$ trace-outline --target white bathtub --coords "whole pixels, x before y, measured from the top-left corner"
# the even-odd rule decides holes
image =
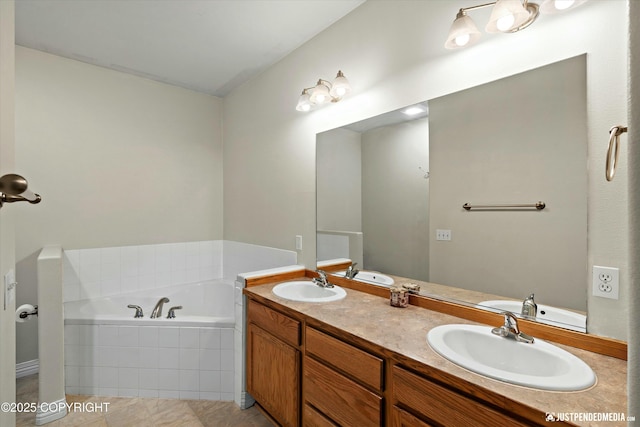
[[[107,297],[65,303],[65,389],[67,394],[214,400],[230,401],[234,399],[234,285],[232,281],[213,280],[200,283],[148,290]],[[163,304],[163,318],[149,319],[157,300],[167,296],[171,302]],[[140,305],[144,311],[144,318],[134,318],[135,310],[126,307],[130,304]],[[176,311],[176,318],[165,319],[170,307],[180,305],[184,308]]]
[[[197,326],[234,327],[234,285],[232,281],[218,280],[212,280],[199,283],[147,290],[87,300],[73,301],[64,303],[65,324],[100,324],[146,326]],[[161,297],[168,297],[170,302],[164,304],[161,318],[151,319],[150,315],[157,302]],[[138,305],[143,309],[144,318],[134,318],[135,310],[127,307],[131,304]],[[165,318],[169,310],[173,306],[182,306],[183,308],[175,311],[176,318],[171,319]]]

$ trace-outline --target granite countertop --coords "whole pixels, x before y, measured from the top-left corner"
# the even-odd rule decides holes
[[[479,324],[468,320],[414,306],[399,308],[390,306],[388,299],[345,288],[347,295],[343,300],[327,303],[310,303],[291,301],[278,297],[272,293],[273,283],[244,289],[250,294],[254,294],[296,311],[300,313],[426,365],[458,377],[486,389],[514,400],[545,413],[584,413],[588,416],[594,413],[622,413],[627,415],[627,361],[559,344],[554,344],[580,358],[592,368],[597,377],[597,384],[589,389],[577,392],[557,392],[537,390],[505,383],[476,374],[454,364],[433,351],[427,343],[426,336],[429,330],[440,325],[456,323],[461,324]],[[609,426],[626,425],[626,422],[583,421],[574,418],[572,422],[577,425],[586,426],[605,425]],[[398,334],[399,329],[405,333]]]

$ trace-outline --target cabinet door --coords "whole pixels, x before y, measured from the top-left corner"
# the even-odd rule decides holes
[[[405,411],[394,405],[391,412],[391,427],[431,427],[433,426],[425,422]]]
[[[300,367],[300,352],[262,329],[254,324],[249,323],[247,333],[247,383],[248,391],[265,410],[284,427],[293,427],[299,425]]]

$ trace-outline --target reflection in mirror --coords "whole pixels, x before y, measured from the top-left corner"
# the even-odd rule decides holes
[[[482,303],[499,312],[513,300],[519,314],[524,299],[534,293],[538,309],[536,320],[552,324],[569,322],[571,330],[586,330],[587,271],[587,223],[586,56],[583,55],[416,105],[423,110],[412,117],[399,110],[317,135],[317,242],[318,266],[342,273],[352,260],[363,273],[357,280],[378,271],[394,279],[397,285],[408,281],[420,283],[422,294],[474,304]],[[544,209],[511,208],[463,209],[463,203],[485,205],[534,204],[540,200],[547,204]]]

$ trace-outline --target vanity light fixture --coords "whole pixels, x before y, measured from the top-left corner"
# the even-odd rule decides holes
[[[513,33],[525,29],[536,20],[540,12],[550,14],[561,12],[574,8],[586,2],[588,0],[544,0],[541,5],[527,0],[498,0],[493,2],[460,9],[450,29],[444,46],[448,49],[456,49],[472,45],[480,38],[481,34],[474,22],[467,14],[467,12],[487,7],[493,6],[489,21],[485,27],[485,31],[489,33]]]
[[[297,103],[296,110],[301,111],[308,111],[314,106],[324,104],[328,102],[338,102],[351,91],[350,84],[342,72],[343,71],[338,71],[336,78],[331,82],[323,79],[319,79],[316,86],[303,89]]]

